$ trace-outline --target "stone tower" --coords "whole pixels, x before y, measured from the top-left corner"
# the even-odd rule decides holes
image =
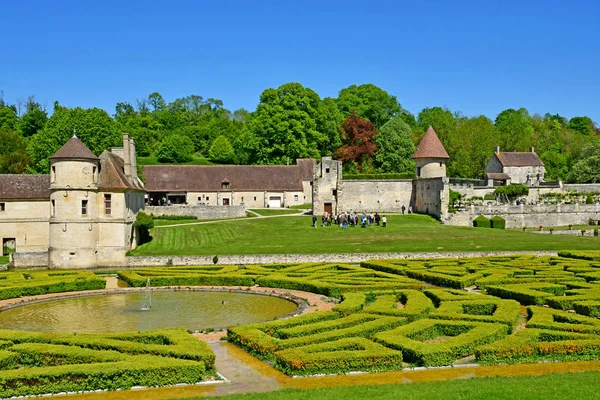
[[[413,208],[417,212],[431,215],[439,219],[443,220],[448,212],[449,194],[449,181],[446,175],[446,162],[450,158],[438,137],[433,128],[430,126],[418,146],[413,156],[416,162],[416,178],[413,182]]]
[[[96,266],[96,247],[98,235],[96,220],[98,216],[97,196],[98,192],[99,160],[80,139],[74,136],[50,158],[51,174],[50,198],[49,243],[48,262],[49,268],[87,268]]]
[[[412,158],[416,160],[416,178],[437,178],[446,177],[446,162],[449,158],[449,156],[434,130],[432,126],[429,127],[419,144]]]

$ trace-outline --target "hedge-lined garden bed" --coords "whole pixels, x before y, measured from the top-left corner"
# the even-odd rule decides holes
[[[207,344],[196,339],[185,331],[176,329],[129,334],[86,335],[29,333],[17,331],[0,331],[0,397],[7,397],[65,392],[126,389],[136,386],[158,386],[182,383],[193,384],[215,376],[214,365],[214,354]]]
[[[16,272],[0,272],[0,300],[28,296],[65,292],[100,289],[104,289],[106,285],[105,280],[88,271],[31,271],[23,272],[20,271]]]

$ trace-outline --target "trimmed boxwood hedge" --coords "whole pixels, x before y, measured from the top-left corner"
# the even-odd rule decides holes
[[[502,217],[498,216],[493,216],[490,220],[490,227],[493,229],[505,229],[506,222]]]
[[[479,228],[489,228],[491,227],[491,223],[489,219],[482,215],[480,215],[473,220],[473,226]]]
[[[104,289],[106,285],[106,281],[89,271],[44,271],[12,272],[0,272],[0,300],[53,293],[100,289]]]

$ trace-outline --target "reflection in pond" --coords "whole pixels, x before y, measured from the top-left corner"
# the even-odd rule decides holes
[[[152,293],[152,309],[148,311],[140,311],[146,295],[142,292],[87,296],[32,304],[0,312],[0,328],[5,329],[52,332],[80,332],[91,333],[133,331],[181,327],[190,330],[200,330],[210,328],[221,328],[233,325],[267,321],[295,311],[298,307],[295,303],[276,297],[252,294],[224,292],[180,291],[157,291]]]

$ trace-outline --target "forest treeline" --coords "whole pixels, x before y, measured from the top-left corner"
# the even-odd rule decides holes
[[[533,147],[546,165],[546,180],[560,179],[572,182],[600,182],[600,131],[588,116],[579,116],[568,119],[558,114],[532,115],[524,108],[503,110],[492,120],[485,116],[467,117],[460,112],[441,107],[426,107],[415,115],[402,107],[395,96],[372,84],[353,85],[341,90],[336,98],[321,98],[316,92],[297,83],[287,83],[279,87],[267,89],[263,92],[254,111],[226,109],[221,100],[192,95],[168,102],[156,91],[145,99],[117,103],[112,116],[102,109],[67,108],[55,102],[51,115],[33,96],[16,104],[7,104],[0,93],[0,173],[46,173],[49,168],[48,158],[75,133],[96,154],[121,144],[121,132],[128,132],[135,138],[138,156],[156,156],[160,162],[188,162],[194,157],[205,157],[217,163],[258,164],[292,164],[297,158],[333,156],[344,161],[344,171],[356,173],[412,173],[415,164],[411,157],[417,144],[429,125],[433,126],[449,154],[448,176],[465,178],[481,178],[486,163],[497,145],[504,151],[526,151]]]

